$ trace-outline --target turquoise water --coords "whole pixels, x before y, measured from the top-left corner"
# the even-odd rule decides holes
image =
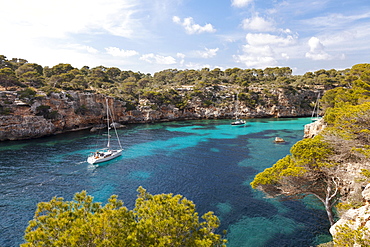
[[[303,126],[311,121],[308,117],[295,119],[250,119],[245,126],[231,126],[229,120],[212,120],[173,122],[143,125],[132,125],[118,131],[124,149],[123,156],[97,167],[85,162],[88,154],[105,141],[101,132],[99,135],[85,131],[75,132],[34,140],[0,143],[0,207],[2,215],[0,219],[0,246],[18,246],[22,241],[23,233],[36,208],[36,204],[41,201],[48,201],[54,196],[60,196],[69,201],[77,191],[86,190],[97,200],[105,203],[111,194],[117,194],[129,209],[133,208],[139,186],[146,188],[151,194],[164,193],[180,194],[195,202],[200,215],[212,210],[221,220],[222,224],[218,231],[227,230],[228,246],[236,247],[281,246],[310,246],[318,243],[324,237],[328,225],[324,211],[319,207],[312,207],[301,201],[288,201],[280,202],[273,199],[266,199],[262,193],[252,190],[249,184],[257,173],[272,165],[279,159],[288,154],[291,146],[303,137]],[[276,136],[283,138],[287,142],[277,144],[273,142]]]

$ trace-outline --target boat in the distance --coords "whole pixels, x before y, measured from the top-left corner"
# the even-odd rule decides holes
[[[94,152],[87,158],[87,162],[91,164],[96,164],[108,161],[120,156],[121,156],[123,149],[122,147],[117,133],[116,126],[112,121],[112,125],[109,120],[109,116],[113,118],[109,108],[108,99],[106,99],[107,115],[107,146]],[[111,138],[110,131],[111,127],[113,127],[117,140],[118,143],[120,148],[118,149],[113,149],[109,146],[111,146]]]
[[[234,120],[236,121],[231,122],[231,125],[243,125],[247,122],[245,120],[239,119]]]
[[[312,121],[314,122],[321,119],[321,117],[319,115],[319,105],[320,93],[318,93],[318,96],[316,101],[314,107],[311,118]]]
[[[236,105],[235,109],[236,107],[235,116],[235,121],[231,122],[231,125],[243,125],[247,122],[245,120],[238,118],[238,113],[239,115],[238,108],[239,103],[238,98],[238,92],[236,95]]]

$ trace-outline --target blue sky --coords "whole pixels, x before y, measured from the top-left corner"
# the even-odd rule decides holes
[[[100,65],[152,74],[165,69],[200,69],[206,67],[212,69],[242,68],[291,67],[294,74],[300,74],[321,69],[345,69],[359,63],[370,63],[370,4],[369,0],[235,0],[219,0],[215,1],[195,0],[35,0],[0,0],[0,54],[9,58],[23,58],[33,63],[51,67],[59,63],[69,63],[73,66],[79,68],[86,65],[92,68]]]

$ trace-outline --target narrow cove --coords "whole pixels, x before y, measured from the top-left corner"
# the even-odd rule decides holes
[[[252,190],[249,184],[257,173],[272,165],[279,159],[288,154],[291,146],[303,137],[303,126],[311,122],[309,118],[289,118],[285,119],[248,119],[246,126],[231,126],[229,120],[212,120],[173,122],[139,125],[132,125],[118,131],[124,149],[122,156],[97,167],[86,163],[86,156],[96,148],[97,135],[86,131],[75,132],[32,140],[0,143],[0,206],[4,215],[0,219],[0,246],[16,246],[22,243],[23,233],[36,208],[36,204],[41,201],[48,201],[54,196],[63,197],[69,201],[77,191],[86,190],[98,201],[105,203],[111,194],[117,194],[129,209],[133,208],[138,186],[142,186],[152,194],[166,193],[181,194],[196,204],[199,215],[213,210],[223,223],[218,231],[227,230],[228,246],[310,246],[318,243],[327,231],[328,224],[324,210],[299,201],[291,201],[279,202],[273,199],[265,199],[262,193]],[[277,144],[273,142],[276,136],[283,138],[287,142]],[[98,139],[104,142],[106,138],[101,134]]]

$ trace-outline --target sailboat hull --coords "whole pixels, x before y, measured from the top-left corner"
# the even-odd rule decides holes
[[[107,150],[105,151],[100,151],[96,152],[92,155],[88,157],[87,162],[91,164],[96,164],[108,161],[116,158],[122,155],[122,151],[124,150]]]
[[[108,98],[106,99],[107,111],[107,134],[108,140],[106,148],[99,150],[98,150],[91,155],[87,158],[87,162],[91,164],[96,164],[108,161],[113,159],[121,155],[123,150],[122,149],[116,129],[115,125],[113,125],[114,130],[118,141],[118,143],[121,149],[115,150],[110,149],[110,141],[111,137],[109,131],[111,126],[109,121],[110,115],[109,105],[108,102]]]
[[[244,125],[246,122],[243,120],[239,119],[231,123],[231,125]]]

